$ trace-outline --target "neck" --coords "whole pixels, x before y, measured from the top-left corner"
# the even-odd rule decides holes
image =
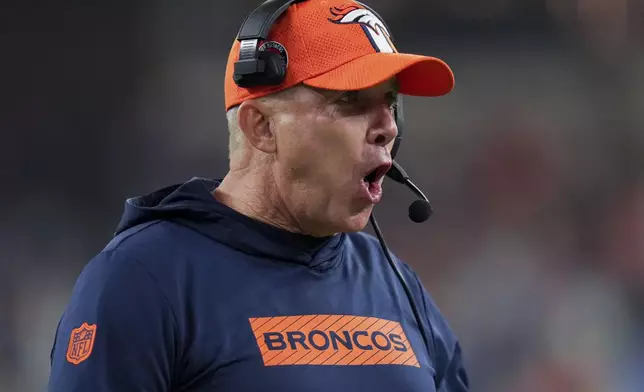
[[[290,214],[278,192],[273,176],[269,170],[231,169],[213,193],[214,197],[221,203],[246,216],[293,233],[306,234],[299,226],[296,220]]]

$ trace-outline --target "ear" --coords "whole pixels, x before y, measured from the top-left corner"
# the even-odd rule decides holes
[[[267,108],[259,102],[255,100],[247,100],[240,105],[237,116],[240,129],[244,134],[247,140],[257,149],[269,154],[275,152],[277,147],[275,135],[270,125]]]

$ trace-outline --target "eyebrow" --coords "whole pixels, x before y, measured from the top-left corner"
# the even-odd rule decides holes
[[[368,89],[356,90],[333,90],[307,86],[309,88],[318,93],[322,95],[325,99],[330,100],[336,99],[347,93],[354,92],[359,93],[363,92]],[[399,81],[395,79],[392,83],[390,87],[384,94],[392,94],[396,97],[399,93],[400,89],[400,85]]]

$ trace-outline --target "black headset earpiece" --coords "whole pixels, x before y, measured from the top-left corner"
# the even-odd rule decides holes
[[[233,79],[239,87],[246,88],[261,86],[279,85],[284,81],[287,71],[287,66],[279,53],[271,51],[260,51],[259,47],[267,38],[272,26],[279,17],[293,4],[302,2],[307,0],[268,0],[259,6],[247,16],[240,29],[237,38],[240,43],[240,52],[238,61],[234,65]]]
[[[272,51],[258,51],[258,57],[259,61],[263,61],[265,65],[264,71],[261,76],[257,81],[257,85],[278,85],[282,83],[286,77],[287,65],[280,54],[280,53]]]

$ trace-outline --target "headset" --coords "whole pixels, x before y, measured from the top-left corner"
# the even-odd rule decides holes
[[[265,86],[279,86],[285,79],[288,71],[285,63],[279,53],[271,51],[263,51],[259,50],[260,45],[267,40],[271,27],[290,6],[308,0],[268,0],[261,4],[246,17],[237,35],[237,39],[240,43],[239,58],[234,65],[233,79],[239,87],[246,88]],[[412,182],[407,174],[394,159],[399,151],[404,129],[404,124],[402,96],[398,95],[394,111],[394,115],[398,130],[391,152],[392,166],[387,175],[392,180],[407,186],[419,198],[409,206],[409,218],[413,221],[418,223],[426,221],[432,215],[432,208],[427,198],[419,188]],[[400,271],[389,250],[373,213],[370,220],[379,241],[384,254],[393,270],[397,276],[406,294],[417,324],[430,358],[435,358],[435,341],[433,331],[430,324],[429,331],[431,335],[431,340],[427,335],[419,312],[408,284]],[[374,10],[362,3],[356,2],[374,14],[384,23],[384,19],[379,16]],[[434,377],[437,390],[440,386],[442,375],[438,374]],[[385,25],[391,35],[391,30]]]
[[[240,28],[237,38],[240,43],[240,51],[239,58],[234,65],[233,79],[239,87],[248,88],[263,86],[276,86],[281,84],[287,76],[287,66],[282,59],[279,53],[272,51],[260,51],[259,47],[263,41],[267,40],[271,28],[277,19],[287,10],[290,5],[303,2],[308,0],[293,0],[289,1],[277,0],[270,0],[263,3],[248,15]],[[390,155],[395,158],[402,140],[404,122],[402,104],[402,96],[399,95],[395,105],[395,118],[398,129]],[[372,8],[362,3],[358,3],[374,14],[385,24],[385,28],[391,33],[391,31],[384,20]]]

